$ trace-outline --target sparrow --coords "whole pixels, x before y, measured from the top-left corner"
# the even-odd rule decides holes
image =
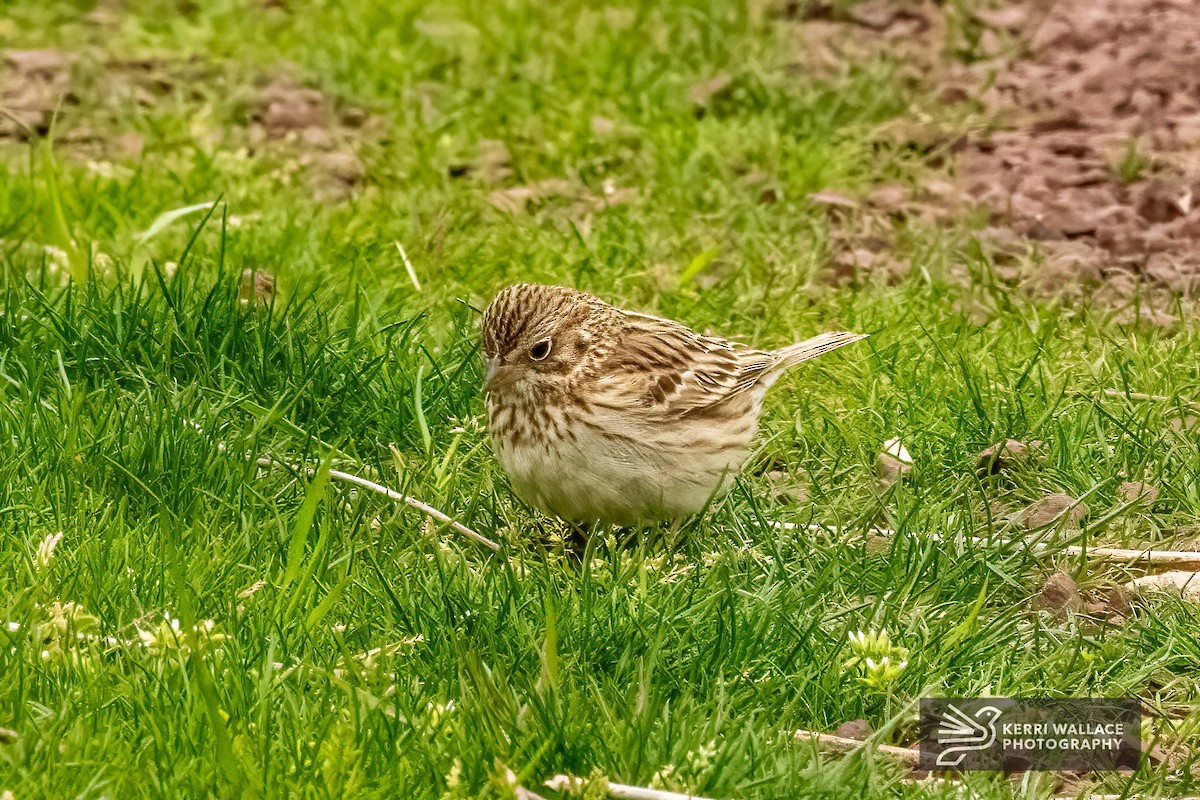
[[[530,505],[573,523],[625,526],[677,520],[695,515],[728,489],[749,455],[767,391],[786,371],[803,362],[866,338],[863,333],[829,332],[775,351],[760,350],[717,337],[698,334],[681,323],[614,306],[591,294],[561,286],[518,284],[503,289],[485,310],[482,327],[483,350],[487,359],[485,391],[488,428],[494,450],[517,495]]]

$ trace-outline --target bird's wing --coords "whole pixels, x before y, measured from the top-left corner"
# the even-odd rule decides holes
[[[771,353],[750,349],[716,337],[703,336],[676,322],[627,311],[624,325],[600,369],[596,383],[597,395],[604,403],[659,412],[665,416],[683,416],[705,412],[747,391],[778,362],[778,357]]]

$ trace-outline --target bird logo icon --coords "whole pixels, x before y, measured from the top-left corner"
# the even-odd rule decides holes
[[[976,710],[973,715],[969,715],[953,704],[949,704],[940,720],[939,727],[934,731],[937,744],[944,748],[937,754],[936,766],[951,768],[959,766],[969,753],[988,749],[996,742],[997,734],[995,722],[1001,715],[1002,711],[993,705],[984,706]]]

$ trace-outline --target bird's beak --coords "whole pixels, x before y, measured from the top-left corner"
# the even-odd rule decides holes
[[[520,367],[512,365],[505,365],[499,356],[488,360],[484,389],[485,393],[490,393],[500,391],[518,382],[521,378],[523,371]]]

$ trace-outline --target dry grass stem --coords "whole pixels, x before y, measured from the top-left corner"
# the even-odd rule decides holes
[[[969,541],[976,544],[1001,546],[1026,544],[1035,551],[1053,550],[1055,554],[1071,556],[1086,556],[1116,563],[1138,564],[1159,567],[1200,567],[1200,551],[1169,551],[1149,549],[1131,549],[1069,545],[1060,546],[1039,542],[1026,543],[1006,538],[969,537]],[[805,525],[796,523],[774,522],[772,526],[786,530],[800,529],[838,533],[844,533],[848,528],[814,523]],[[888,538],[901,535],[895,530],[871,526],[867,531],[869,535]],[[938,534],[926,534],[938,538]]]
[[[406,503],[430,517],[439,521],[478,544],[498,553],[502,548],[496,542],[458,522],[439,510],[415,498],[402,494],[382,485],[353,474],[331,469],[329,474],[332,479],[352,484],[388,498],[394,501]],[[268,458],[263,457],[256,460],[260,466],[269,468],[280,467],[294,471],[303,471],[309,475],[315,474],[315,469],[308,467],[297,467]]]
[[[833,735],[802,730],[797,730],[794,735],[798,739],[807,739],[815,741],[820,749],[838,753],[850,753],[870,746],[870,742]],[[915,768],[919,765],[919,752],[916,750],[888,745],[875,745],[872,749],[879,753],[895,759],[908,766]]]
[[[700,796],[619,784],[609,782],[608,787],[608,796],[625,800],[709,800]],[[583,787],[586,783],[582,779],[566,775],[559,774],[546,781],[546,786],[557,792],[565,792]]]

